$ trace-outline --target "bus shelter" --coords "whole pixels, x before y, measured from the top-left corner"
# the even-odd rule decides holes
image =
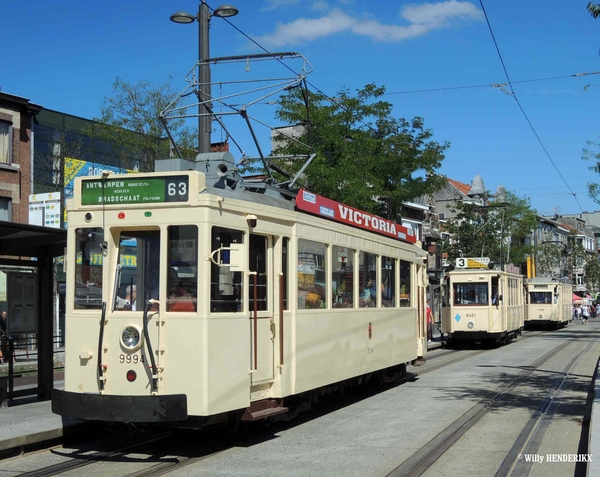
[[[37,359],[38,363],[37,388],[31,389],[24,395],[30,395],[37,394],[39,400],[50,399],[53,386],[53,321],[54,299],[54,258],[64,255],[67,238],[66,230],[11,222],[0,222],[0,267],[10,268],[15,273],[21,271],[24,276],[28,274],[33,278],[34,287],[30,288],[34,294],[33,301],[35,305],[32,309],[29,326],[35,329],[35,333],[37,337]],[[18,397],[14,392],[14,397]]]

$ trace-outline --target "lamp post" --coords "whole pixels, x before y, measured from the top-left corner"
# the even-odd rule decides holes
[[[211,83],[210,66],[204,61],[209,59],[209,35],[210,17],[215,16],[223,18],[235,16],[239,13],[238,9],[230,5],[225,4],[218,7],[211,16],[206,0],[202,0],[199,6],[199,10],[196,16],[184,11],[177,12],[170,16],[170,20],[176,23],[187,24],[197,21],[199,25],[198,48],[200,96],[199,101],[202,102],[211,99]],[[203,104],[199,104],[198,109],[198,137],[199,153],[204,153],[211,152],[211,140],[212,118],[210,108]]]

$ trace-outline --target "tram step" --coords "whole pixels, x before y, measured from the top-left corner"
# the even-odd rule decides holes
[[[283,400],[278,400],[274,399],[272,400],[269,399],[265,400],[254,402],[246,409],[241,419],[243,421],[255,421],[280,414],[288,412],[289,408],[283,406]]]

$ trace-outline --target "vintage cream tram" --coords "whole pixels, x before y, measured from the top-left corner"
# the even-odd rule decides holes
[[[534,277],[536,278],[527,279],[525,283],[526,296],[525,313],[525,327],[544,327],[561,328],[567,326],[572,317],[572,284],[549,277]]]
[[[442,333],[447,334],[448,343],[473,342],[480,342],[488,344],[506,343],[522,333],[524,325],[523,277],[519,272],[518,268],[511,265],[504,265],[503,270],[498,270],[491,268],[478,268],[456,269],[446,275],[446,295],[442,310]],[[475,264],[481,263],[474,259]]]
[[[230,153],[192,163],[178,159],[158,162],[157,173],[77,178],[73,198],[67,202],[68,219],[65,389],[53,394],[52,410],[59,415],[89,420],[141,423],[180,423],[197,426],[241,420],[256,420],[294,411],[291,403],[308,402],[318,393],[375,378],[385,380],[404,372],[407,365],[426,353],[424,253],[410,229],[302,190],[285,192],[261,183],[245,181],[238,176]],[[90,275],[91,263],[102,263],[101,273]]]

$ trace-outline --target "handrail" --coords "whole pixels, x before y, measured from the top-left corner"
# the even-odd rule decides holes
[[[284,273],[280,274],[279,289],[280,302],[279,305],[279,325],[280,329],[279,333],[280,343],[280,367],[283,367],[284,363],[284,304],[285,278]]]
[[[254,276],[254,295],[253,299],[254,303],[253,318],[254,321],[253,326],[253,342],[254,354],[253,352],[254,360],[254,367],[253,371],[258,370],[257,361],[258,354],[257,350],[258,342],[257,338],[258,328],[258,318],[257,314],[258,310],[257,282],[257,272],[248,272],[249,274]]]
[[[152,394],[156,393],[158,389],[158,383],[157,368],[153,350],[149,335],[148,326],[148,313],[154,304],[159,302],[155,300],[151,299],[146,302],[146,306],[144,310],[143,321],[143,331],[144,337],[148,350],[150,357],[151,364],[152,370]]]
[[[100,327],[98,345],[98,356],[97,363],[98,371],[99,391],[103,393],[105,383],[104,370],[104,366],[102,362],[103,352],[103,343],[105,323],[106,313],[106,302],[105,299],[102,303],[102,310]]]

